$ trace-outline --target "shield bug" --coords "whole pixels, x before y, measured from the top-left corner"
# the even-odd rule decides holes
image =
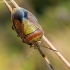
[[[33,14],[32,14],[28,11],[22,8],[14,8],[12,12],[12,13],[11,17],[12,15],[13,28],[17,33],[20,38],[21,38],[24,43],[31,45],[38,41],[42,38],[43,32],[43,31],[41,27],[38,23],[37,19],[35,18]]]

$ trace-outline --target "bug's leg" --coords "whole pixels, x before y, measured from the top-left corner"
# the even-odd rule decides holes
[[[10,0],[10,1],[16,8],[20,8],[16,2],[14,0]]]
[[[19,35],[16,36],[19,37]]]
[[[12,29],[15,30],[13,25],[12,24]]]
[[[30,48],[34,47],[34,45],[30,45]]]
[[[47,46],[41,45],[43,47],[51,50],[54,51],[59,52],[57,50],[53,50],[53,49]]]
[[[3,1],[7,7],[8,7],[11,12],[12,12],[12,8],[8,3],[6,0],[3,0]]]

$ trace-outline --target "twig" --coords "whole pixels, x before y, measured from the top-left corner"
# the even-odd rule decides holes
[[[70,64],[59,52],[55,52],[57,51],[55,47],[53,46],[45,36],[43,36],[43,40],[51,49],[56,50],[56,51],[53,52],[65,63],[68,67],[69,68],[70,68]]]
[[[12,12],[12,8],[11,7],[6,0],[3,0],[3,1],[10,11],[11,12]]]
[[[10,2],[15,6],[13,7],[20,8],[17,3],[13,0],[10,0]]]

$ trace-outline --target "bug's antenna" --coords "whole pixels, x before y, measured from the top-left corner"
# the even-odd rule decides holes
[[[8,3],[6,0],[3,0],[3,1],[7,7],[8,7],[11,12],[12,12],[12,8]]]
[[[38,49],[38,50],[46,62],[46,63],[48,66],[50,70],[54,70],[54,69],[51,64],[49,60],[45,54],[43,52],[40,47],[40,46],[39,42],[38,42],[34,44],[34,48],[37,49]]]
[[[17,3],[13,0],[10,0],[13,5],[17,8],[20,8]]]
[[[25,58],[20,61],[22,61],[26,60],[34,51],[34,48]]]

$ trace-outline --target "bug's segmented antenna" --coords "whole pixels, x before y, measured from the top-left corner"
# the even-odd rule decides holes
[[[38,42],[34,44],[34,48],[38,49],[38,50],[46,62],[46,63],[50,69],[50,70],[54,70],[49,60],[45,54],[43,52],[40,47],[39,43]]]
[[[3,1],[7,7],[8,7],[11,12],[12,12],[12,8],[8,3],[6,0],[3,0]]]
[[[22,61],[26,60],[34,51],[34,48],[25,58],[20,61]]]

